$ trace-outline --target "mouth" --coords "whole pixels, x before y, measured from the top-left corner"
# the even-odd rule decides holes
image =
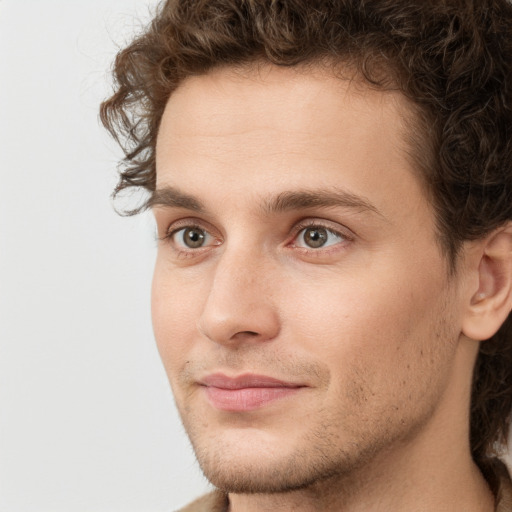
[[[242,412],[258,409],[278,400],[292,396],[305,386],[298,384],[283,381],[267,376],[252,374],[246,374],[235,377],[229,377],[223,374],[218,373],[207,376],[198,383],[203,387],[208,401],[215,408],[223,411]]]

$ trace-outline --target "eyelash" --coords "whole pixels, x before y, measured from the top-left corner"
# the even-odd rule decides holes
[[[184,220],[186,221],[175,223],[170,226],[162,237],[158,237],[158,241],[169,243],[176,252],[179,258],[193,257],[202,252],[210,246],[202,247],[195,249],[191,248],[185,249],[177,247],[173,242],[173,237],[179,232],[185,229],[195,229],[206,232],[215,239],[219,240],[211,234],[211,230],[196,222],[189,220]]]
[[[301,232],[307,229],[315,229],[313,228],[324,230],[336,236],[340,237],[343,241],[348,242],[353,241],[353,235],[349,234],[347,229],[343,230],[333,228],[329,222],[312,219],[300,222],[294,227],[292,243],[296,241]],[[317,256],[324,255],[329,252],[339,250],[339,245],[345,243],[343,242],[333,244],[325,247],[313,248],[300,247],[296,245],[292,245],[296,250],[300,250],[301,252]]]
[[[173,226],[173,228],[169,227],[166,232],[162,237],[158,237],[159,241],[171,240],[176,233],[184,229],[196,229],[204,231],[209,231],[198,223],[191,222],[187,222],[182,225],[177,226]]]
[[[292,240],[286,244],[286,247],[291,247],[295,250],[299,250],[301,253],[316,256],[324,255],[327,253],[339,250],[338,246],[345,243],[343,241],[350,242],[354,237],[345,230],[334,229],[329,222],[312,219],[310,220],[302,221],[295,225],[292,231]],[[158,238],[159,241],[170,243],[179,258],[196,256],[208,249],[211,245],[203,247],[186,249],[177,247],[173,242],[173,237],[179,232],[185,229],[195,229],[206,232],[215,240],[219,241],[216,245],[220,245],[219,237],[214,236],[211,232],[210,228],[206,228],[201,223],[188,220],[182,222],[176,223],[170,226],[164,236]],[[325,247],[314,248],[300,247],[294,244],[301,232],[307,229],[311,229],[316,228],[324,230],[343,239],[340,243],[332,244]]]

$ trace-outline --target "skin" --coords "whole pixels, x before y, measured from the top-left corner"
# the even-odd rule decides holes
[[[154,209],[159,239],[152,303],[155,337],[185,426],[205,475],[216,485],[230,492],[230,511],[297,510],[378,511],[493,511],[493,498],[469,455],[468,420],[471,374],[479,344],[462,334],[469,304],[480,283],[468,269],[479,251],[468,246],[458,271],[452,278],[436,237],[434,215],[405,146],[409,105],[399,93],[373,91],[358,80],[341,80],[322,70],[281,69],[270,65],[237,71],[228,68],[187,79],[171,96],[162,120],[157,147],[157,191]],[[225,411],[211,405],[201,381],[213,372],[233,377],[248,373],[264,375],[302,386],[294,393],[250,411]],[[201,246],[189,247],[183,239],[187,227],[205,238]],[[307,238],[320,232],[326,237],[325,245],[313,248]]]

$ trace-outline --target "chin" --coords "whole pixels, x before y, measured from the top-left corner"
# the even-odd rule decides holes
[[[210,443],[206,446],[194,446],[197,458],[204,475],[214,486],[228,493],[241,494],[252,494],[259,493],[268,494],[290,492],[312,487],[316,484],[352,473],[363,459],[363,454],[352,454],[341,451],[334,454],[330,445],[321,441],[317,444],[307,443],[290,443],[289,448],[283,446],[283,442],[277,444],[263,443],[256,435],[252,443],[236,443],[233,437],[220,442]]]
[[[241,494],[254,494],[258,493],[267,494],[290,492],[310,487],[320,481],[332,478],[337,472],[326,472],[324,468],[317,467],[313,468],[304,466],[303,462],[297,457],[290,457],[287,461],[263,460],[256,462],[251,462],[247,460],[228,461],[226,460],[200,461],[201,469],[208,480],[216,487],[228,493]]]

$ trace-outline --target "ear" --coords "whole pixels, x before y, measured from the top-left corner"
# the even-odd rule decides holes
[[[496,333],[509,314],[512,309],[512,222],[508,222],[477,243],[478,249],[472,262],[471,272],[476,272],[478,285],[476,290],[472,290],[467,312],[462,325],[462,332],[469,338],[480,341],[488,339]]]

